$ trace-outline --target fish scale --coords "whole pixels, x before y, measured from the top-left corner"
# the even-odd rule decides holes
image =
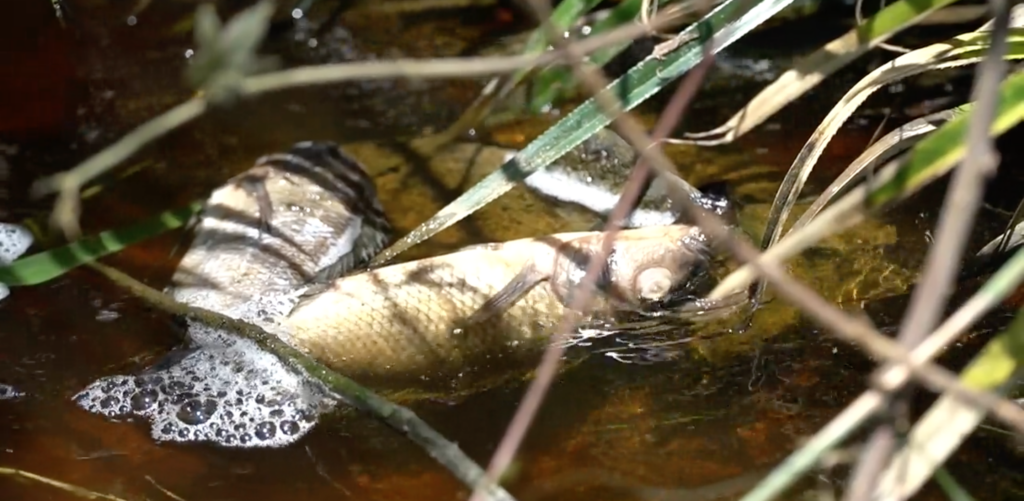
[[[467,248],[450,254],[380,268],[342,278],[300,302],[288,315],[278,320],[284,339],[337,371],[364,383],[378,388],[418,386],[423,377],[451,381],[468,372],[500,372],[534,365],[540,352],[550,343],[557,323],[568,312],[566,295],[587,265],[570,260],[581,252],[596,254],[606,235],[600,232],[577,232]],[[624,290],[627,298],[636,296],[638,272],[657,266],[670,270],[675,285],[687,283],[696,262],[703,260],[704,249],[693,226],[679,225],[621,231],[613,245],[618,259],[609,262],[610,283]],[[518,300],[481,321],[466,321],[513,281],[529,266],[542,280]],[[594,314],[605,314],[628,305],[615,303],[609,294],[596,294],[592,302]]]
[[[459,325],[512,280],[538,250],[550,254],[553,250],[531,242],[499,251],[478,249],[449,254],[444,258],[405,263],[347,277],[300,305],[281,321],[287,341],[305,351],[332,368],[366,384],[379,385],[403,385],[424,375],[448,379],[468,370],[478,369],[488,361],[501,357],[508,359],[527,358],[546,344],[553,322],[538,319],[558,319],[565,309],[545,284],[538,285],[502,314],[477,324]]]

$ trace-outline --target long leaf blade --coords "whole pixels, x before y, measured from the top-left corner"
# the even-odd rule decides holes
[[[610,123],[612,119],[603,113],[595,99],[591,98],[549,129],[515,156],[425,222],[376,257],[373,264],[386,262],[401,252],[447,228],[510,190],[515,184],[534,172],[545,167]],[[622,77],[609,85],[603,92],[612,92],[621,99],[623,111],[628,111],[644,101],[698,63],[702,57],[702,45],[695,39],[660,59],[652,56],[639,63]],[[702,26],[714,33],[713,50],[717,52],[727,47],[754,28],[790,4],[794,0],[729,0],[711,12],[704,19],[682,31],[681,36],[696,38]]]
[[[762,248],[769,248],[780,237],[787,219],[815,164],[831,138],[835,135],[846,120],[872,93],[892,82],[931,70],[948,68],[981,62],[991,45],[991,31],[983,31],[964,34],[943,42],[930,45],[903,55],[867,75],[845,94],[812,134],[798,154],[775,196],[762,240]],[[1024,52],[1024,30],[1015,28],[1010,30],[1007,43],[1011,46],[1006,59],[1014,59]]]
[[[881,10],[850,31],[797,62],[794,67],[782,74],[721,126],[708,131],[685,134],[683,141],[706,145],[730,143],[759,125],[787,105],[816,86],[830,75],[896,34],[937,10],[957,0],[901,0]]]
[[[182,226],[202,208],[202,202],[197,201],[185,207],[164,212],[155,217],[133,225],[118,229],[105,231],[93,236],[83,238],[64,246],[35,254],[17,260],[5,267],[0,267],[0,282],[12,286],[36,285],[56,278],[81,265],[122,250],[128,246]]]
[[[894,203],[915,193],[930,182],[949,172],[964,156],[966,151],[965,134],[973,109],[957,116],[940,127],[928,137],[917,143],[905,157],[891,163],[880,171],[876,178],[876,184],[868,189],[863,183],[841,198],[802,228],[792,232],[764,252],[761,259],[779,264],[825,238],[854,224],[865,215],[864,205],[871,209]],[[1001,84],[999,106],[989,132],[992,136],[1000,135],[1024,120],[1024,73],[1014,73]],[[750,285],[756,276],[750,264],[745,264],[721,281],[708,297],[720,298]]]

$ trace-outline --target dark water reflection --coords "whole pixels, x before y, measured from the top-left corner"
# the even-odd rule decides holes
[[[462,487],[412,443],[372,419],[357,415],[338,416],[318,427],[297,446],[279,450],[225,450],[205,446],[152,443],[144,424],[111,422],[75,408],[69,397],[99,376],[146,367],[177,343],[170,321],[85,269],[42,286],[17,290],[0,308],[0,381],[26,393],[22,399],[0,400],[0,466],[19,468],[128,499],[166,499],[161,487],[185,499],[448,499],[465,494]],[[547,484],[578,472],[594,472],[555,492],[551,499],[678,499],[678,488],[695,488],[756,472],[777,462],[859,393],[871,362],[787,311],[759,320],[760,334],[725,348],[710,345],[686,347],[671,362],[637,367],[598,356],[561,376],[525,445],[512,491],[537,500]],[[192,36],[179,28],[194,4],[183,1],[155,2],[129,27],[127,4],[94,0],[78,2],[73,30],[59,30],[45,1],[20,2],[1,18],[0,40],[13,56],[5,62],[0,137],[18,152],[7,157],[14,168],[6,216],[17,220],[49,205],[24,199],[25,187],[38,175],[63,170],[189,94],[180,77]],[[148,147],[131,162],[149,161],[151,165],[87,204],[84,223],[87,231],[119,225],[194,199],[231,174],[249,166],[255,157],[301,140],[388,141],[445,126],[474,98],[480,82],[375,82],[282,92],[212,114]],[[469,17],[451,14],[413,20],[350,14],[311,47],[309,35],[281,38],[270,46],[290,64],[382,57],[460,54],[504,28],[500,11],[484,10]],[[737,146],[679,157],[695,182],[757,164],[765,174],[739,180],[750,201],[765,201],[817,120],[819,101],[787,111]],[[413,409],[477,460],[486,463],[521,395],[522,384],[487,391],[459,402],[420,402]],[[1017,499],[1024,482],[1013,473],[1022,465],[999,440],[985,438],[966,447],[952,470],[979,499]],[[911,270],[919,264],[940,187],[921,194],[910,205],[884,218],[884,226],[900,238],[883,253],[889,265]],[[108,261],[155,286],[164,285],[174,264],[168,254],[182,236],[174,233],[131,248]],[[817,187],[856,155],[873,131],[871,124],[846,129],[822,160]],[[976,231],[977,245],[998,230],[1015,201],[1016,174],[1009,174]],[[4,499],[72,499],[45,486],[3,479],[0,486]],[[593,479],[618,477],[665,490],[657,494],[593,484]],[[712,99],[689,126],[709,126],[730,111]],[[519,145],[536,125],[520,124],[493,136]],[[399,191],[384,202],[388,211],[420,203]],[[820,91],[821,102],[829,102],[846,88]],[[881,306],[895,320],[901,305]],[[400,230],[409,230],[417,221],[401,217]],[[471,236],[472,220],[459,227]],[[851,260],[841,252],[827,259]],[[444,204],[451,193],[429,203]],[[938,500],[935,488],[924,497]]]

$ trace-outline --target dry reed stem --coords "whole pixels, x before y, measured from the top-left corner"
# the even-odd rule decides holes
[[[97,492],[36,474],[15,468],[0,467],[0,474],[30,480],[52,486],[76,496],[84,499],[95,500],[120,501],[125,501],[124,499],[111,495]]]
[[[303,371],[310,377],[316,379],[359,409],[381,420],[419,445],[436,461],[446,468],[460,481],[469,488],[474,488],[485,475],[485,471],[471,459],[455,444],[446,439],[407,408],[393,403],[346,377],[326,367],[258,326],[245,321],[232,318],[215,311],[184,304],[116,269],[100,263],[95,262],[88,265],[136,296],[164,312],[200,321],[213,327],[224,329],[256,342],[261,348],[276,356],[288,366]],[[498,485],[491,485],[484,495],[487,500],[515,501],[511,495]]]
[[[556,329],[556,340],[547,347],[538,366],[535,377],[529,386],[488,466],[485,482],[495,482],[511,463],[547,393],[559,366],[564,347],[557,339],[568,335],[577,325],[574,315],[566,314]],[[573,297],[569,311],[584,311],[589,308],[595,281],[611,250],[616,232],[620,229],[621,224],[648,186],[649,167],[642,155],[632,170],[621,195],[610,215],[604,229],[610,236],[603,240],[602,249],[588,265],[583,279],[580,284],[583,293]],[[530,5],[554,45],[568,54],[575,76],[584,83],[604,112],[612,118],[612,127],[633,134],[637,131],[643,134],[638,123],[631,123],[632,129],[621,122],[636,121],[630,114],[621,114],[621,103],[613,96],[602,91],[610,84],[595,71],[588,68],[582,54],[575,50],[570,42],[563,40],[555,28],[547,21],[550,16],[550,5],[541,1],[531,0]],[[679,86],[666,112],[661,115],[654,133],[659,138],[665,137],[676,125],[695,94],[712,61],[706,58]],[[479,501],[479,492],[475,490],[469,501]]]
[[[718,216],[704,213],[695,204],[685,203],[686,210],[713,239],[720,241],[739,259],[752,264],[759,273],[775,285],[783,297],[787,298],[840,338],[859,344],[874,355],[899,364],[935,391],[949,391],[961,398],[990,410],[998,417],[1020,430],[1024,430],[1024,411],[1006,400],[987,392],[977,392],[961,386],[954,375],[933,365],[911,363],[907,351],[879,333],[872,326],[846,314],[825,300],[813,290],[795,280],[774,263],[756,263],[759,253],[750,243],[734,237]],[[614,122],[623,137],[660,172],[669,172],[672,168],[671,163],[660,149],[653,144],[629,114],[624,114]],[[605,110],[614,112],[616,105],[606,103],[612,97],[601,91],[607,86],[602,78],[584,69],[582,64],[572,64],[578,78],[585,84]],[[556,365],[558,361],[546,356],[540,369],[544,369],[544,364]],[[507,447],[501,460],[512,461]],[[509,433],[502,441],[515,441],[516,437]],[[497,469],[493,458],[489,476]],[[530,414],[528,409],[522,409],[516,413]],[[517,429],[516,434],[521,436],[526,431]],[[535,382],[531,388],[542,386]],[[887,388],[888,392],[898,388]]]
[[[1007,36],[1010,19],[1010,6],[1007,0],[988,0],[996,15],[992,33],[992,44],[985,58],[976,68],[971,100],[977,103],[968,125],[966,152],[961,165],[954,170],[935,232],[936,237],[927,255],[922,279],[913,290],[907,312],[901,324],[897,340],[903,348],[913,349],[923,341],[938,323],[953,288],[963,254],[976,216],[984,197],[985,182],[995,174],[999,161],[999,155],[988,132],[995,118],[1000,84],[1006,72],[1007,64],[1003,58],[1007,48]],[[858,501],[870,499],[877,483],[897,446],[897,434],[906,432],[896,428],[897,424],[908,422],[913,388],[908,386],[893,397],[892,407],[898,414],[893,417],[899,422],[883,422],[874,430],[863,453],[854,470],[850,487],[844,495],[844,501]]]

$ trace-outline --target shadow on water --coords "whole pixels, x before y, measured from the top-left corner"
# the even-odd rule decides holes
[[[0,400],[0,463],[129,499],[165,499],[161,487],[186,499],[451,499],[465,490],[412,443],[370,418],[346,413],[320,425],[297,445],[279,450],[227,450],[204,446],[153,443],[144,424],[111,422],[76,408],[69,397],[99,376],[135,371],[149,365],[176,344],[179,334],[165,316],[154,312],[84,268],[43,286],[18,290],[0,306],[0,381],[26,393],[21,399]],[[560,377],[527,440],[511,489],[525,501],[542,498],[539,489],[550,487],[559,499],[679,499],[680,491],[734,479],[773,465],[859,394],[872,363],[777,302],[749,333],[724,346],[696,342],[677,351],[667,363],[635,366],[597,355]],[[48,209],[49,201],[28,201],[23,195],[34,178],[66,168],[189,95],[180,77],[192,39],[184,24],[195,3],[183,1],[154,2],[130,24],[128,4],[97,0],[76,2],[75,22],[61,31],[45,1],[20,2],[0,19],[0,37],[6,58],[0,84],[2,153],[14,168],[6,217],[17,218]],[[250,166],[255,157],[306,139],[361,143],[351,151],[376,170],[385,207],[401,231],[410,230],[469,183],[463,172],[449,172],[429,191],[420,178],[426,170],[388,162],[409,152],[386,150],[386,143],[449,124],[473,99],[481,83],[380,81],[280,92],[213,113],[151,145],[129,162],[149,161],[148,166],[86,204],[84,225],[87,232],[117,226],[200,197],[227,177]],[[406,55],[418,57],[461,54],[505,28],[503,11],[496,8],[413,19],[352,12],[320,35],[303,25],[267,46],[289,65]],[[942,187],[936,185],[865,232],[875,254],[858,261],[864,247],[834,245],[803,271],[806,279],[824,268],[841,271],[813,284],[848,303],[903,293],[921,259]],[[734,147],[695,151],[681,147],[671,151],[695,185],[716,177],[730,177],[750,208],[767,201],[806,136],[845,86],[824,87],[812,102],[804,99]],[[412,408],[479,462],[486,463],[522,394],[523,384],[496,388],[455,402],[427,401]],[[555,228],[561,214],[531,205],[527,197],[515,191],[503,198],[514,202],[461,223],[418,252],[447,250],[472,240],[512,238]],[[979,499],[1014,499],[1024,488],[1019,460],[1000,439],[985,436],[966,446],[952,470]],[[108,261],[157,288],[166,284],[176,260],[170,251],[183,237],[177,232],[140,244]],[[866,144],[877,122],[855,120],[827,151],[810,189],[819,189]],[[980,243],[999,231],[1020,192],[1019,174],[1009,173],[983,215],[974,239]],[[698,103],[692,129],[712,125],[757,90]],[[4,499],[38,499],[46,487],[0,479]],[[493,134],[518,147],[540,129],[537,124],[517,124]],[[598,478],[623,477],[659,493],[594,484]],[[558,489],[548,484],[580,471],[594,473]],[[961,346],[959,363],[986,338],[981,333]],[[897,319],[902,305],[885,303],[879,316]],[[867,283],[865,275],[890,277],[892,283]],[[837,478],[824,474],[811,493]],[[922,498],[940,499],[932,486]],[[59,492],[46,493],[52,500],[69,498]],[[843,83],[863,69],[839,75]]]

